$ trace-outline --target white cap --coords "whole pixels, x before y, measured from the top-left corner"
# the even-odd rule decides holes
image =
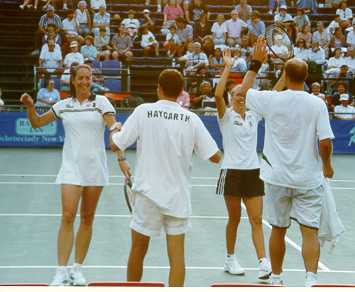
[[[287,10],[287,6],[286,5],[282,5],[281,4],[280,9],[284,9]]]
[[[339,100],[340,101],[345,101],[349,100],[349,95],[345,93],[343,94],[341,94]]]
[[[150,13],[150,10],[146,9],[145,10],[144,8],[143,13]]]

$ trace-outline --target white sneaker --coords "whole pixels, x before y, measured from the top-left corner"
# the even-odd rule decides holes
[[[229,255],[231,256],[226,256],[226,258],[224,266],[224,270],[229,273],[235,275],[244,275],[245,273],[245,271],[241,266],[234,255]]]
[[[306,272],[305,288],[306,287],[311,287],[317,283],[317,274],[312,272]]]
[[[56,273],[53,280],[50,285],[51,286],[68,286],[71,284],[69,275],[67,267],[64,267],[62,266],[57,268]]]
[[[271,265],[269,259],[265,257],[266,258],[262,258],[259,264],[259,268],[258,277],[259,280],[265,280],[269,279],[269,278],[271,274]]]
[[[70,271],[70,277],[73,286],[86,286],[87,284],[86,280],[82,272],[80,264],[74,263]]]
[[[281,274],[277,275],[276,274],[272,274],[270,275],[271,285],[283,285],[282,275]]]

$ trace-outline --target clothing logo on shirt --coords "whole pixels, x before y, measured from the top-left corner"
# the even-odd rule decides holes
[[[234,125],[241,126],[243,125],[243,123],[237,120],[235,120],[234,123]]]

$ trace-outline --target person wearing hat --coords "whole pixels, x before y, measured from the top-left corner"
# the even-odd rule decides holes
[[[53,12],[55,11],[53,6],[52,5],[48,5],[46,9],[46,14],[42,15],[40,19],[38,24],[40,33],[45,34],[48,24],[54,24],[56,27],[56,32],[59,32],[62,28],[62,22],[60,17],[56,14]]]
[[[287,13],[287,6],[285,5],[281,5],[279,9],[279,12],[275,14],[274,20],[276,23],[280,23],[293,21],[293,19],[291,15]]]
[[[89,11],[87,8],[87,4],[85,0],[81,0],[80,2],[79,0],[77,7],[78,7],[75,11],[75,20],[78,24],[79,28],[78,27],[78,31],[81,36],[85,36],[90,32],[91,32],[92,25],[91,18]]]
[[[192,45],[193,49],[192,53],[187,55],[187,58],[186,67],[184,71],[185,74],[188,75],[194,74],[198,69],[202,67],[206,67],[209,65],[209,61],[207,56],[201,49],[201,44],[198,42],[194,42]]]
[[[138,30],[140,27],[140,21],[136,18],[135,17],[135,11],[131,9],[130,9],[127,14],[128,17],[123,19],[121,23],[122,24],[124,25],[127,30],[127,32],[132,39],[132,40],[136,38],[138,31]]]
[[[325,95],[322,93],[321,92],[321,86],[319,82],[314,82],[313,84],[312,82],[311,89],[311,93],[315,96],[319,97],[320,98],[325,102],[327,103]]]
[[[113,50],[112,54],[112,58],[116,60],[120,60],[124,61],[129,62],[131,57],[133,57],[133,54],[131,50],[133,43],[131,37],[129,36],[125,27],[123,24],[119,24],[121,25],[117,28],[117,32],[112,38],[111,43]]]
[[[233,47],[240,42],[240,38],[243,30],[247,29],[247,24],[241,19],[239,17],[238,11],[234,9],[231,13],[231,19],[225,21],[225,25],[227,33],[227,44],[231,47]]]
[[[106,34],[109,38],[110,36],[110,13],[106,12],[106,6],[102,5],[100,5],[99,10],[94,16],[93,19],[93,26],[92,30],[96,38],[96,36],[98,36],[100,32],[100,28],[104,27],[106,32]]]
[[[87,35],[85,38],[85,44],[81,47],[80,52],[83,55],[84,59],[88,59],[93,61],[97,59],[97,49],[94,45],[94,39],[91,35]]]
[[[341,94],[339,99],[340,103],[340,105],[335,106],[334,111],[334,115],[337,119],[348,120],[354,120],[355,118],[355,109],[353,106],[349,105],[349,95],[346,93],[342,93],[344,94]]]
[[[79,45],[77,41],[72,41],[70,44],[70,48],[71,52],[66,55],[64,59],[64,64],[65,68],[70,68],[71,64],[74,62],[76,62],[80,64],[84,64],[84,59],[83,55],[79,52]]]
[[[152,19],[150,10],[148,9],[144,9],[143,12],[143,17],[139,19],[141,26],[146,25],[144,26],[148,26],[149,30],[153,32],[155,32],[156,28],[155,27],[155,21]]]

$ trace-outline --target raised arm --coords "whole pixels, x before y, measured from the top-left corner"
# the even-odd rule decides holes
[[[56,116],[52,110],[50,110],[41,115],[38,114],[34,106],[34,102],[32,98],[29,94],[25,93],[21,96],[20,101],[26,106],[27,110],[28,118],[31,124],[32,128],[39,128],[56,120]]]
[[[223,117],[225,113],[226,105],[223,97],[226,85],[230,71],[233,65],[233,59],[231,56],[231,50],[228,48],[223,51],[223,58],[225,65],[224,69],[215,91],[215,98],[218,115],[220,119],[223,118]]]

